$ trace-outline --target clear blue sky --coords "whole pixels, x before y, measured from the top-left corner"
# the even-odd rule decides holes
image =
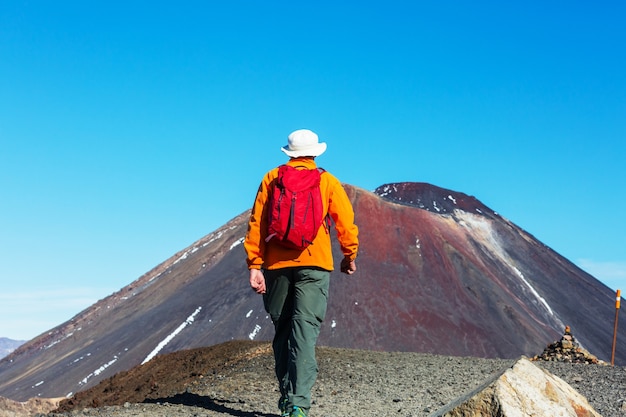
[[[509,2],[491,1],[318,1],[314,2],[204,1],[4,1],[0,7],[0,298],[0,336],[27,340],[65,321],[94,302],[123,287],[164,260],[249,208],[263,173],[286,159],[280,150],[292,129],[311,128],[328,144],[328,151],[317,161],[343,181],[370,190],[387,182],[414,181],[427,182],[474,196],[610,286],[626,290],[626,25],[626,2],[540,1]]]

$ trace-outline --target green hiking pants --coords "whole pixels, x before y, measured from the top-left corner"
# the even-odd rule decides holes
[[[311,404],[311,390],[317,377],[318,369],[315,353],[315,348],[321,325],[326,313],[328,296],[330,272],[322,269],[307,267],[293,267],[274,270],[268,270],[264,272],[267,290],[263,297],[265,309],[269,314],[275,327],[275,335],[273,341],[273,348],[275,360],[275,370],[281,394],[281,400],[286,400],[288,410],[297,406],[308,412]]]

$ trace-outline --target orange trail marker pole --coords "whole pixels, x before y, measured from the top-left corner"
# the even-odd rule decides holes
[[[611,364],[613,367],[614,363],[615,353],[618,322],[618,315],[620,307],[621,293],[622,292],[618,289],[616,293],[615,313],[614,328],[613,342],[612,347]]]

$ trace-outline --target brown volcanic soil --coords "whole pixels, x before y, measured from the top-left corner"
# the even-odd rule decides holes
[[[60,410],[45,416],[96,416],[117,417],[216,416],[265,417],[277,415],[276,403],[278,396],[273,375],[273,362],[269,342],[228,342],[212,347],[181,351],[157,357],[144,365],[111,377],[93,388],[76,394],[72,399],[61,402]],[[473,389],[490,376],[513,364],[515,360],[441,356],[428,354],[367,351],[320,347],[317,352],[320,372],[313,394],[312,416],[322,417],[371,416],[426,416],[464,393]],[[626,390],[626,369],[622,367],[545,362],[537,363],[563,379],[588,398],[590,402],[604,417],[626,416],[626,408],[623,404]]]

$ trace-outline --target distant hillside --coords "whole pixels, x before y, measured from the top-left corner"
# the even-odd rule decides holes
[[[2,358],[8,355],[13,352],[16,348],[25,343],[25,341],[21,341],[9,339],[8,338],[0,337],[0,358]]]

